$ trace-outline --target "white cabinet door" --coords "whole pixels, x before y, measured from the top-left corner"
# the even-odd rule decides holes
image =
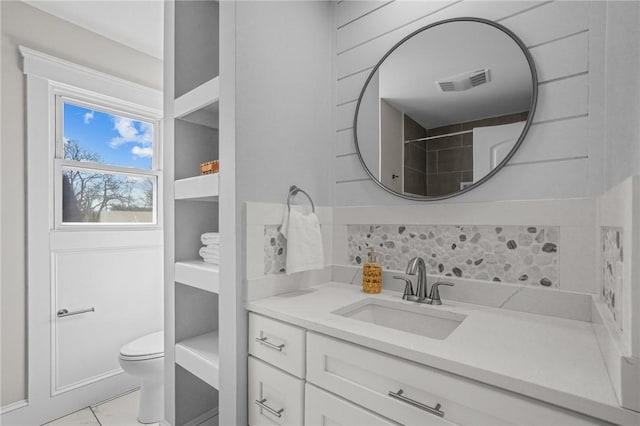
[[[304,381],[288,374],[251,356],[248,361],[249,401],[249,422],[250,426],[275,425],[282,425],[299,426],[303,424]]]
[[[328,393],[308,383],[305,387],[305,426],[353,426],[357,425],[378,426],[393,426],[398,424],[375,414],[361,407],[355,405],[343,399]]]

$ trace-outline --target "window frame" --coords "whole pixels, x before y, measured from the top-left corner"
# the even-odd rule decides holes
[[[161,149],[162,120],[155,113],[137,105],[114,98],[74,89],[57,87],[52,92],[53,101],[52,116],[52,123],[54,127],[52,157],[54,178],[53,209],[53,219],[54,229],[59,231],[116,230],[150,230],[162,228],[162,216],[161,211],[163,190]],[[153,126],[152,155],[152,164],[150,169],[145,169],[104,164],[86,161],[77,161],[64,159],[64,104],[68,104],[149,123]],[[63,168],[71,168],[75,170],[124,176],[152,178],[154,182],[152,215],[153,221],[148,223],[132,222],[63,222],[63,197],[62,178]]]

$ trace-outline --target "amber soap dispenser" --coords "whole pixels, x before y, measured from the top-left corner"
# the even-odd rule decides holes
[[[382,269],[379,263],[378,265],[374,247],[370,247],[367,260],[363,265],[362,278],[363,278],[362,283],[364,293],[376,294],[381,292],[382,288]]]

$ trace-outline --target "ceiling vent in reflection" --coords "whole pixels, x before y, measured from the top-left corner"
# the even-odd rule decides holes
[[[455,92],[464,91],[486,83],[490,81],[490,76],[489,69],[482,69],[463,73],[437,81],[435,82],[442,92]]]

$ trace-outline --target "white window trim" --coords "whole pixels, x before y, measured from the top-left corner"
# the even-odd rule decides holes
[[[162,226],[160,210],[162,199],[162,175],[160,171],[161,159],[161,121],[147,111],[139,108],[135,105],[102,95],[93,95],[66,87],[59,87],[56,83],[51,83],[55,107],[52,113],[55,124],[54,175],[54,225],[56,230],[70,231],[77,230],[151,229],[157,228]],[[153,123],[153,155],[151,169],[132,168],[98,163],[63,160],[64,122],[64,107],[65,103],[79,106],[146,122]],[[155,179],[153,196],[154,202],[152,213],[153,222],[147,223],[136,223],[116,222],[112,223],[76,222],[63,222],[62,189],[62,167],[69,167],[79,170],[94,172],[110,172],[121,175],[132,176],[151,177]]]
[[[162,92],[154,89],[125,80],[24,47],[20,45],[19,49],[23,57],[23,71],[27,76],[47,81],[48,91],[46,95],[49,113],[48,130],[49,149],[47,154],[48,167],[44,168],[55,183],[55,187],[51,188],[48,198],[52,210],[50,216],[50,228],[62,231],[114,230],[146,230],[161,229],[163,222],[161,205],[163,190],[161,147],[162,123]],[[61,201],[62,192],[61,183],[57,178],[63,165],[76,167],[78,164],[67,164],[56,157],[62,148],[62,116],[55,114],[64,100],[81,106],[94,107],[100,110],[150,122],[154,124],[153,163],[150,173],[140,173],[141,169],[134,169],[100,166],[100,170],[109,170],[128,175],[147,175],[156,177],[155,193],[154,222],[145,224],[141,223],[63,223]],[[83,164],[82,168],[92,169],[90,164]],[[44,157],[37,162],[44,165]]]

